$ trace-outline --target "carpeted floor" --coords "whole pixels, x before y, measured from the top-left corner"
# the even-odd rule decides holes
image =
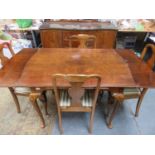
[[[54,103],[50,103],[52,96],[50,90],[48,93],[47,91],[48,101],[48,107],[50,115],[48,116],[45,115],[44,110],[42,103],[38,101],[38,103],[44,115],[46,126],[44,129],[40,128],[40,121],[29,100],[28,97],[19,96],[19,99],[21,108],[21,112],[19,115],[16,111],[16,108],[14,102],[10,93],[8,89],[6,88],[0,88],[0,133],[1,135],[5,134],[9,135],[10,134],[16,135],[16,134],[20,135],[27,134],[35,134],[40,135],[51,134],[55,122],[56,112],[56,108]]]

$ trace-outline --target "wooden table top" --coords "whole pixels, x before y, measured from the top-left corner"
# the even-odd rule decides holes
[[[12,58],[0,72],[0,87],[20,86],[35,87],[52,87],[52,80],[51,78],[53,74],[58,73],[71,74],[75,73],[80,74],[100,74],[102,78],[101,87],[136,87],[155,88],[155,73],[152,72],[147,65],[143,62],[130,50],[125,50],[103,49],[91,49],[59,48],[41,48],[39,49],[24,49]],[[84,85],[87,87],[93,87],[95,82],[89,81]],[[67,84],[63,81],[59,81],[60,86],[67,86]]]

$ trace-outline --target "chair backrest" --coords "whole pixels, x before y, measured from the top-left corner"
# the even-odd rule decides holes
[[[0,55],[1,65],[4,66],[9,60],[9,58],[4,55],[3,50],[5,47],[6,45],[9,50],[12,56],[16,55],[15,54],[10,44],[6,42],[5,42],[1,44],[0,45]]]
[[[89,47],[94,48],[96,48],[96,36],[92,35],[84,34],[76,34],[78,35],[73,35],[69,37],[69,47],[73,47],[73,43],[76,41],[77,42],[78,41],[79,42],[79,46],[77,47],[82,48],[91,48]]]
[[[96,84],[95,91],[93,97],[92,104],[93,102],[92,106],[95,106],[97,98],[99,91],[101,81],[101,77],[98,75],[93,74],[91,75],[75,74],[56,74],[54,75],[53,76],[52,81],[56,97],[56,101],[58,106],[61,106],[59,105],[60,103],[60,99],[57,83],[57,79],[63,78],[64,80],[68,80],[67,81],[70,85],[70,86],[68,90],[69,97],[71,98],[71,106],[81,106],[81,98],[84,96],[85,90],[83,87],[83,84],[87,81],[85,80],[92,79],[96,79]]]
[[[151,44],[147,44],[144,48],[141,55],[141,59],[145,61],[152,70],[154,69],[155,61],[155,45]]]

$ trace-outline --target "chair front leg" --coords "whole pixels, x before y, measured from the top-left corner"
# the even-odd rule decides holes
[[[41,111],[38,105],[37,100],[37,99],[40,95],[40,93],[30,93],[29,98],[31,102],[31,103],[38,115],[41,121],[41,128],[44,128],[45,126],[45,122]]]
[[[142,91],[137,103],[135,115],[135,117],[138,117],[139,112],[142,101],[148,89],[144,88]]]
[[[21,113],[20,105],[16,94],[15,93],[13,88],[11,87],[8,88],[13,98],[15,105],[16,105],[17,113]]]

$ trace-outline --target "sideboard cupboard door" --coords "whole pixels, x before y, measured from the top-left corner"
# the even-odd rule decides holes
[[[100,30],[99,32],[99,30],[95,32],[94,35],[96,35],[96,47],[99,48],[114,48],[116,47],[116,43],[117,31],[115,30]]]
[[[61,30],[41,30],[41,37],[42,47],[47,48],[61,48],[62,46],[62,34]]]

